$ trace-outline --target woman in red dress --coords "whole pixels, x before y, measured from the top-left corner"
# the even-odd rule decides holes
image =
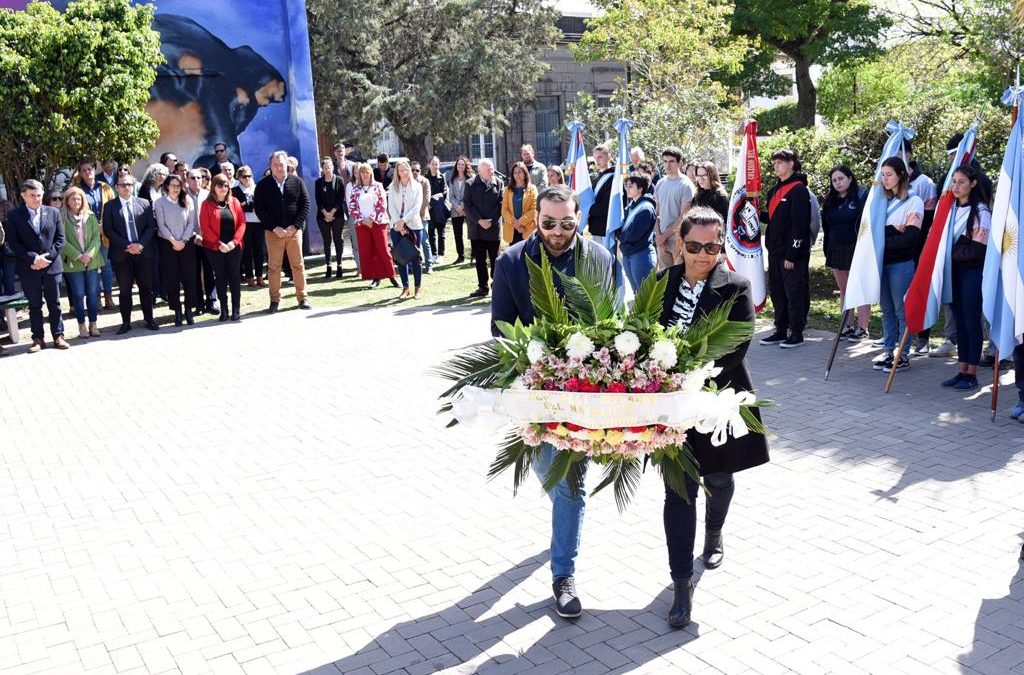
[[[363,280],[371,280],[371,287],[378,287],[381,279],[389,279],[393,287],[397,287],[398,283],[395,277],[395,267],[388,243],[388,232],[389,226],[386,197],[383,187],[379,182],[374,181],[372,170],[368,163],[360,163],[354,168],[355,180],[349,202],[349,209],[355,226],[360,256],[360,272]]]

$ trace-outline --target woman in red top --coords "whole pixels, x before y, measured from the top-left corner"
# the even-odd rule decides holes
[[[231,194],[230,181],[223,173],[212,177],[210,193],[202,203],[199,216],[203,247],[213,269],[218,295],[221,299],[221,311],[219,321],[227,321],[229,317],[226,298],[229,285],[231,293],[231,321],[239,321],[242,246],[246,225],[244,212],[240,202]]]

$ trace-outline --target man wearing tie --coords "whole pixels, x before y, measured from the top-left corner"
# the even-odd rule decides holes
[[[28,351],[33,354],[44,348],[44,326],[42,308],[45,299],[50,327],[55,347],[62,350],[70,347],[65,339],[61,314],[59,289],[62,270],[61,251],[65,243],[64,230],[59,211],[54,207],[42,205],[43,187],[39,181],[29,179],[21,185],[21,194],[24,205],[9,214],[6,229],[9,243],[15,252],[17,267],[23,290],[29,304],[32,344]]]
[[[131,330],[131,314],[133,306],[132,289],[137,283],[146,328],[154,331],[160,329],[153,318],[152,273],[152,259],[154,247],[150,245],[156,231],[151,205],[147,200],[133,196],[135,178],[129,173],[120,174],[117,184],[118,199],[117,204],[109,204],[103,211],[102,227],[110,242],[109,253],[118,282],[120,292],[119,305],[123,325],[116,333],[121,336]]]

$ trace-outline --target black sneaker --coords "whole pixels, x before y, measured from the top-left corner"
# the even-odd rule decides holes
[[[980,360],[978,366],[985,368],[994,368],[995,360],[993,356],[989,354],[984,354]]]
[[[851,337],[855,333],[855,328],[852,326],[848,326],[842,330],[840,334],[840,338],[842,339]]]
[[[277,313],[279,308],[279,303],[277,302],[271,302],[267,311],[269,314]]]
[[[893,362],[893,358],[892,354],[886,354],[880,359],[873,362],[872,367],[874,370],[887,372],[891,366]]]
[[[767,337],[759,340],[760,345],[772,346],[780,344],[787,340],[787,336],[785,332],[777,330],[774,333]]]
[[[489,292],[487,288],[479,288],[471,293],[469,295],[470,298],[477,298],[486,297]]]
[[[846,340],[850,342],[858,342],[861,340],[870,338],[868,331],[864,330],[863,328],[857,327],[850,335],[846,336]]]
[[[901,356],[894,366],[891,357],[889,360],[888,364],[882,368],[883,372],[891,372],[895,366],[895,370],[901,370],[908,369],[910,365],[910,362],[908,358]]]
[[[578,618],[582,613],[582,608],[581,603],[577,595],[573,577],[561,577],[555,579],[552,585],[554,597],[556,601],[556,612],[560,617],[570,619]]]
[[[796,348],[802,345],[804,341],[801,335],[796,334],[791,336],[785,340],[779,346],[784,349],[789,349]]]

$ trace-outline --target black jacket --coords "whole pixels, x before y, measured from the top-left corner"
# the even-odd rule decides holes
[[[595,189],[595,201],[588,212],[587,221],[587,229],[592,236],[604,236],[606,232],[612,185],[614,181],[614,166],[600,173],[591,180]],[[605,174],[609,176],[598,190],[598,183]]]
[[[128,226],[122,213],[120,198],[109,201],[103,210],[102,225],[102,230],[110,242],[108,254],[108,258],[115,263],[126,260],[130,254],[125,251],[130,242],[129,237]],[[138,239],[137,243],[142,245],[143,249],[139,257],[148,258],[154,255],[156,247],[151,245],[156,234],[157,229],[151,205],[148,200],[137,197],[132,197],[131,202]]]
[[[40,232],[37,236],[30,223],[30,214],[28,208],[23,205],[9,213],[5,226],[7,243],[14,252],[18,274],[23,277],[32,274],[59,275],[63,272],[61,252],[65,243],[65,229],[58,209],[45,205],[41,205],[39,217]],[[46,255],[51,264],[44,269],[36,271],[31,269],[37,255]],[[4,241],[4,236],[0,234],[0,241]]]
[[[285,228],[292,226],[304,230],[310,207],[309,196],[303,181],[294,175],[286,175],[283,194],[279,189],[277,182],[271,173],[259,181],[254,192],[254,211],[265,229],[271,231],[277,227]]]
[[[343,223],[347,212],[344,196],[345,191],[342,179],[335,175],[329,184],[323,177],[316,179],[314,186],[316,205],[316,218],[319,224],[324,222],[321,211],[336,209],[335,216],[337,222]]]
[[[740,438],[731,437],[721,446],[713,446],[708,435],[691,431],[686,435],[700,465],[700,475],[719,472],[737,472],[769,462],[768,445],[765,436],[752,431]],[[730,271],[720,262],[712,271],[698,300],[694,316],[695,321],[711,312],[722,303],[735,296],[729,319],[733,321],[754,323],[755,315],[749,281],[740,275]],[[737,391],[754,391],[751,376],[745,357],[749,342],[714,362],[723,369],[715,381],[720,390],[730,386]],[[675,318],[673,308],[684,274],[684,265],[676,265],[664,271],[669,277],[663,301],[663,309],[660,321],[666,327],[672,325]],[[760,420],[759,410],[754,409],[755,416]]]
[[[723,192],[698,189],[691,204],[694,207],[700,206],[709,208],[717,212],[723,218],[723,224],[727,221],[728,217],[729,197]]]
[[[795,184],[781,199],[769,218],[768,212],[762,213],[762,222],[767,223],[765,241],[769,254],[776,257],[782,257],[791,262],[803,261],[808,259],[812,242],[810,227],[812,214],[810,202],[811,196],[807,186],[807,176],[802,173],[795,173],[784,181],[778,182],[767,192],[766,207],[770,210],[773,196],[787,185]]]
[[[500,241],[501,227],[501,211],[504,188],[503,182],[497,175],[493,176],[489,186],[477,175],[466,185],[464,195],[464,208],[468,225],[468,235],[470,240],[490,241],[495,242]],[[477,223],[482,219],[489,219],[492,226],[488,229],[480,228]]]

